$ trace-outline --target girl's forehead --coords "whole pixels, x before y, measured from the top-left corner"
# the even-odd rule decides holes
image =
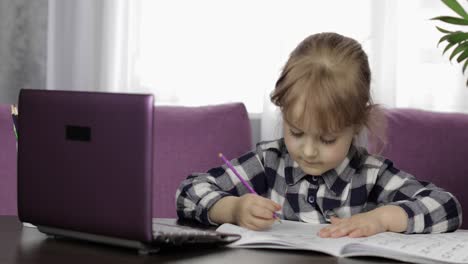
[[[325,118],[320,116],[315,107],[309,108],[305,106],[305,98],[300,98],[302,99],[297,99],[295,103],[290,105],[288,109],[284,109],[283,116],[283,120],[286,125],[295,129],[300,130],[304,132],[317,135],[334,134],[340,133],[347,128],[341,126],[337,124],[333,117],[329,115]]]
[[[295,102],[291,104],[284,114],[284,119],[289,125],[302,130],[307,130],[311,128],[317,129],[318,126],[316,120],[317,118],[315,114],[305,108],[305,101],[304,96],[303,98],[299,98],[295,100]]]
[[[299,112],[295,114],[291,112],[288,116],[284,116],[283,119],[284,125],[291,128],[312,134],[322,134],[323,132],[314,121],[314,118],[310,116],[305,117],[304,114]]]
[[[283,120],[283,127],[286,129],[291,129],[298,130],[307,134],[312,135],[317,137],[320,136],[338,136],[343,135],[347,133],[353,133],[354,129],[353,126],[348,126],[336,131],[331,131],[312,126],[310,127],[305,127],[300,124],[291,123],[287,120]]]

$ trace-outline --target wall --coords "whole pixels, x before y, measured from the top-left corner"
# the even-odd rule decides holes
[[[48,0],[0,0],[0,7],[0,103],[16,103],[20,88],[32,88],[45,89],[46,85],[47,39],[47,24]]]
[[[17,104],[18,95],[20,88],[46,89],[47,59],[47,29],[49,0],[0,0],[0,103]],[[252,135],[252,146],[254,147],[260,140],[261,131],[260,126],[261,122],[259,114],[253,114],[249,116],[251,121]]]
[[[254,149],[256,145],[259,141],[260,143],[261,135],[261,122],[260,115],[258,114],[249,114],[250,124],[251,122],[252,136],[252,146]]]

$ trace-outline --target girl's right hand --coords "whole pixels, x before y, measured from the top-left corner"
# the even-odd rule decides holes
[[[258,195],[252,194],[246,194],[238,198],[235,208],[234,206],[234,217],[237,225],[253,230],[262,230],[267,228],[271,226],[276,220],[273,213],[281,209],[282,206],[271,200]]]

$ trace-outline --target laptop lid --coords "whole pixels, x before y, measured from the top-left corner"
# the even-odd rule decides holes
[[[152,241],[152,214],[151,210],[152,176],[153,95],[45,90],[32,90],[24,89],[20,91],[19,102],[18,175],[18,213],[21,221],[38,225],[145,242]]]

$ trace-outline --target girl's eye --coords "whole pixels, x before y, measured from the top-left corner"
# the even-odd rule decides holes
[[[303,135],[303,132],[290,130],[291,135],[295,137],[299,137]]]
[[[327,145],[328,145],[332,144],[336,142],[336,139],[330,139],[320,138],[321,142]]]

